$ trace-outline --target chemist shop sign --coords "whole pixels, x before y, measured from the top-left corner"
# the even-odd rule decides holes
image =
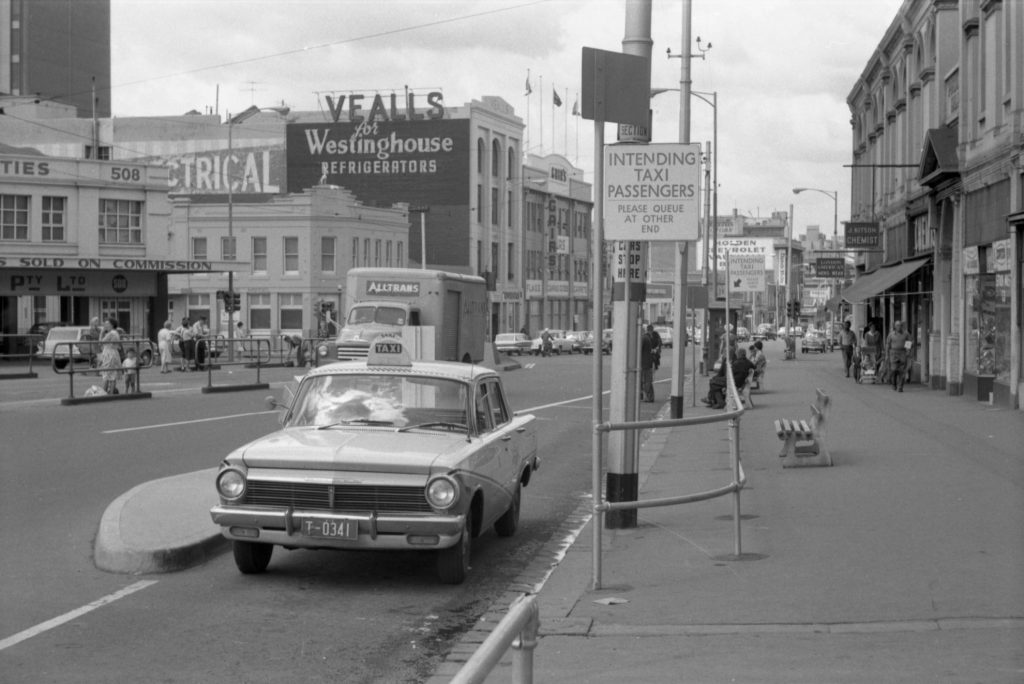
[[[698,144],[648,144],[644,145],[608,145],[604,151],[604,168],[605,238],[609,240],[672,241],[695,240],[699,237],[700,149]]]

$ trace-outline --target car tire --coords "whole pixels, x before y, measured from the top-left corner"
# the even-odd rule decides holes
[[[268,566],[273,552],[273,544],[268,544],[240,541],[232,542],[234,560],[239,571],[244,574],[262,574]]]
[[[68,365],[69,361],[66,359],[57,359],[53,361],[53,365],[56,369],[63,370]]]
[[[519,525],[521,506],[522,487],[521,483],[517,483],[516,488],[511,501],[509,507],[505,512],[495,523],[494,527],[495,531],[499,537],[512,537],[516,532]]]
[[[441,582],[446,584],[457,585],[462,583],[468,574],[472,543],[472,506],[466,512],[462,533],[458,542],[451,547],[439,550],[437,554],[437,573]]]

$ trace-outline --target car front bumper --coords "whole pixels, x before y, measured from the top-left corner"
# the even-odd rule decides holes
[[[270,543],[292,548],[318,548],[386,550],[447,548],[458,542],[463,530],[464,516],[460,514],[446,515],[414,515],[359,513],[343,514],[270,507],[216,505],[210,511],[214,523],[221,526],[223,536],[231,540]],[[341,539],[307,536],[301,532],[303,520],[347,522],[356,521],[358,533],[355,539]]]

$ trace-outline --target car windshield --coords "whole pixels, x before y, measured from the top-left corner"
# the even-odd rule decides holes
[[[347,323],[353,325],[375,323],[390,325],[404,325],[406,313],[404,309],[397,307],[393,307],[383,306],[379,307],[371,306],[357,306],[352,308],[347,319]]]
[[[423,423],[440,422],[466,426],[467,387],[465,383],[450,379],[416,376],[399,376],[389,373],[367,373],[332,374],[309,377],[299,387],[287,425],[291,427],[325,426],[351,424],[368,424],[401,427]]]

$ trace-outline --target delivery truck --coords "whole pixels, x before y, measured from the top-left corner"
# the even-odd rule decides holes
[[[400,335],[405,326],[433,327],[434,359],[477,363],[484,359],[487,306],[486,282],[481,277],[435,270],[396,268],[353,268],[347,272],[347,291],[351,304],[341,330],[335,342],[320,344],[317,355],[319,363],[366,358],[371,341],[381,334]]]

